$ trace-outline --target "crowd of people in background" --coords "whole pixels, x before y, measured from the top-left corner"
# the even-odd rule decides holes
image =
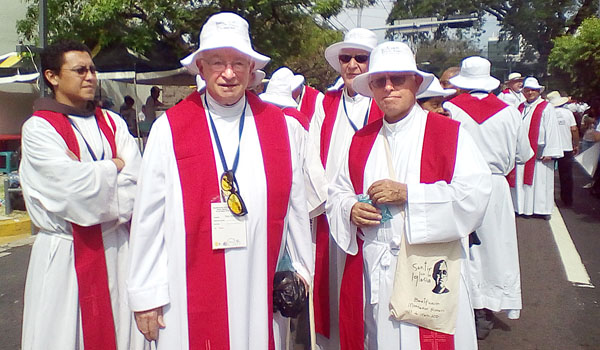
[[[418,68],[412,48],[401,42],[378,42],[374,33],[361,27],[346,32],[343,40],[328,47],[323,57],[340,76],[324,93],[309,86],[304,77],[285,66],[275,69],[264,89],[264,68],[271,59],[253,49],[246,20],[226,11],[211,16],[201,29],[198,49],[180,62],[198,80],[197,90],[162,114],[159,87],[152,88],[141,115],[136,115],[133,97],[126,96],[118,114],[93,104],[98,79],[89,49],[78,42],[60,41],[42,52],[42,74],[53,96],[36,101],[33,116],[23,125],[20,176],[29,215],[40,231],[33,246],[26,284],[22,349],[149,349],[152,342],[159,349],[287,349],[299,344],[311,349],[435,349],[432,344],[445,343],[448,349],[471,350],[492,331],[495,313],[505,312],[510,319],[519,319],[522,303],[515,215],[548,219],[554,209],[554,174],[556,162],[560,178],[560,206],[573,206],[573,157],[600,141],[599,102],[581,103],[545,88],[537,78],[512,72],[503,83],[491,75],[491,62],[480,56],[465,57],[458,67],[449,67],[439,78]],[[600,196],[599,170],[590,186],[591,195]],[[136,137],[147,139],[142,158]],[[142,120],[153,127],[139,127]]]

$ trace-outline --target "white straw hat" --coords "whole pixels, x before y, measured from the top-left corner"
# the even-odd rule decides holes
[[[542,90],[543,88],[543,86],[539,84],[538,80],[534,77],[526,77],[523,84],[523,88],[528,88],[536,90]]]
[[[434,97],[439,97],[437,96],[446,97],[452,95],[456,93],[456,89],[444,89],[441,85],[437,77],[434,77],[430,84],[426,89],[426,90],[416,96],[417,99],[427,98]]]
[[[287,67],[282,67],[273,73],[265,92],[258,96],[265,102],[271,103],[279,107],[290,107],[297,108],[297,103],[292,97],[292,91],[290,83],[294,77],[294,73]]]
[[[490,75],[491,63],[485,58],[478,56],[473,56],[466,58],[461,62],[461,66],[459,74],[449,79],[449,82],[456,87],[468,90],[474,90],[474,89],[487,91],[491,91],[495,89],[500,85],[500,81]]]
[[[360,94],[369,97],[374,97],[369,85],[369,79],[372,74],[388,72],[413,72],[423,77],[423,80],[416,94],[423,92],[433,79],[435,75],[418,70],[412,50],[405,43],[397,42],[384,42],[376,47],[371,54],[370,63],[368,72],[359,75],[355,77],[352,83],[353,89]]]
[[[562,97],[558,91],[552,91],[546,96],[547,100],[554,106],[557,107],[561,106],[565,104],[569,101],[569,97]]]
[[[374,49],[377,44],[377,38],[375,33],[365,28],[354,28],[347,32],[344,37],[344,41],[332,44],[325,51],[325,57],[327,61],[338,73],[341,72],[341,66],[339,60],[340,50],[348,48],[361,49],[370,52]]]
[[[270,58],[255,51],[252,47],[250,39],[248,22],[238,15],[230,12],[222,12],[214,15],[209,18],[202,28],[199,38],[199,48],[193,53],[189,55],[180,61],[183,66],[192,74],[199,74],[196,62],[204,51],[222,48],[232,48],[250,57],[255,64],[254,69],[261,69],[269,62]]]
[[[510,73],[506,82],[509,82],[513,80],[523,80],[524,78],[521,74],[517,72],[512,72],[514,73]]]

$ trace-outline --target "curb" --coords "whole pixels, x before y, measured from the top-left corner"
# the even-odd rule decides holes
[[[31,220],[28,215],[19,218],[3,220],[0,221],[0,237],[15,236],[25,234],[31,232]]]

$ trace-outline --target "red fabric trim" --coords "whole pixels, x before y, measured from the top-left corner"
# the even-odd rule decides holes
[[[292,169],[290,148],[287,128],[283,114],[274,106],[264,103],[256,95],[246,94],[254,116],[262,151],[267,185],[267,205],[268,265],[268,278],[269,350],[275,350],[273,334],[273,302],[272,298],[273,292],[273,281],[281,246],[282,235],[284,234],[284,224],[290,196],[292,183]],[[278,114],[281,118],[275,118]]]
[[[229,349],[228,312],[224,250],[212,250],[211,237],[211,215],[200,215],[196,213],[210,213],[210,203],[219,199],[218,176],[211,139],[200,94],[195,91],[179,104],[167,111],[167,116],[172,129],[174,150],[177,161],[182,188],[186,234],[186,255],[188,306],[188,330],[191,349],[210,347],[216,349]],[[262,151],[267,183],[267,200],[268,204],[267,221],[267,239],[269,330],[269,349],[274,349],[272,322],[272,283],[280,247],[291,187],[292,176],[289,140],[282,142],[281,135],[287,135],[287,129],[282,112],[276,107],[265,104],[252,94],[246,94],[250,108],[253,112]]]
[[[319,294],[315,293],[313,302],[314,306],[314,314],[319,316],[319,318],[315,317],[315,330],[328,338],[330,333],[329,307],[329,247],[328,230],[327,233],[327,239],[324,238],[324,232],[329,229],[323,226],[325,221],[321,220],[317,220],[317,232],[314,291],[321,291]],[[322,163],[325,169],[326,166],[333,128],[335,124],[336,118],[342,95],[342,90],[332,91],[326,93],[323,102],[325,117],[321,129],[320,154]],[[369,112],[368,123],[382,119],[383,113],[376,104],[374,100],[372,100]]]
[[[283,109],[284,114],[292,117],[298,121],[307,132],[309,128],[309,122],[307,116],[303,113],[294,108],[288,107]]]
[[[321,334],[327,338],[330,338],[330,306],[329,291],[330,287],[329,280],[329,228],[326,215],[322,214],[317,217],[316,222],[316,241],[315,264],[314,287],[313,304],[314,312],[315,332]]]
[[[523,183],[531,186],[533,182],[535,167],[535,162],[537,158],[539,132],[543,110],[545,109],[548,103],[547,101],[541,101],[536,107],[531,118],[528,135],[530,145],[534,153],[533,157],[525,163],[524,170],[524,179]],[[516,187],[516,165],[506,177],[510,187]],[[521,103],[518,108],[521,113],[523,113],[525,103]]]
[[[331,91],[326,93],[323,100],[323,106],[325,115],[321,129],[320,140],[320,154],[323,167],[325,168],[334,124],[337,116],[337,112],[342,94],[342,89],[337,91]]]
[[[505,103],[492,94],[488,94],[485,98],[479,99],[468,93],[464,93],[455,97],[449,101],[457,106],[467,113],[469,116],[479,124],[481,124],[508,106],[509,105]]]
[[[105,349],[112,350],[116,349],[116,341],[115,328],[110,296],[104,244],[102,238],[101,224],[85,227],[71,223],[73,234],[74,263],[77,277],[83,334],[84,347],[88,349]],[[77,138],[67,117],[60,113],[49,111],[37,111],[33,114],[42,118],[49,122],[64,140],[68,149],[80,158],[81,154]],[[113,155],[116,155],[115,137],[113,133],[106,130],[108,126],[103,117],[99,118],[100,109],[96,109],[96,115],[100,128],[110,144]]]
[[[457,147],[459,128],[460,123],[456,121],[435,113],[429,112],[427,118],[425,129],[421,161],[420,179],[421,183],[429,184],[439,181],[443,181],[450,183],[453,175],[456,158]]]
[[[459,126],[458,122],[434,113],[428,113],[423,143],[421,165],[421,183],[433,183],[441,180],[449,183],[452,179],[456,157]],[[347,255],[340,294],[340,341],[342,350],[364,350],[364,314],[363,295],[364,287],[363,272],[362,240],[358,240],[359,247],[358,254],[354,256]],[[376,138],[383,124],[381,120],[368,125],[355,134],[349,152],[349,165],[350,178],[356,194],[363,193],[364,174],[365,166]],[[437,349],[423,341],[429,339],[423,335],[435,335],[435,339],[444,339],[451,347],[439,349],[454,350],[454,336],[429,330],[420,330],[421,350]]]
[[[510,93],[510,89],[509,88],[505,88],[507,89],[502,90],[502,93],[506,94]]]
[[[300,110],[307,118],[310,123],[313,116],[315,110],[317,97],[320,92],[317,90],[305,84],[304,89],[304,93],[302,97],[301,105]]]

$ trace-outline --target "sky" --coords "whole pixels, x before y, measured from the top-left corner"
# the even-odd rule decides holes
[[[386,20],[390,11],[393,7],[394,1],[382,0],[378,0],[374,7],[364,8],[361,19],[361,27],[370,29],[382,27],[386,25]],[[485,22],[483,28],[484,31],[479,40],[476,46],[483,50],[483,54],[487,56],[487,46],[488,38],[497,36],[500,28],[495,18],[486,14],[484,18]],[[357,15],[358,11],[355,9],[347,9],[331,20],[331,24],[344,31],[357,27],[358,21]],[[385,30],[375,30],[380,43],[385,41]]]

